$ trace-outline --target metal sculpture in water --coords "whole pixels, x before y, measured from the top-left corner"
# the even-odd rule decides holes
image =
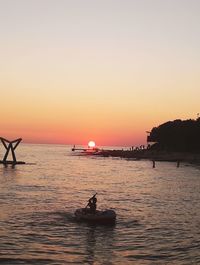
[[[10,141],[4,138],[0,137],[0,139],[6,150],[6,152],[4,156],[2,161],[0,161],[0,163],[4,164],[6,166],[8,164],[13,164],[11,165],[20,164],[25,164],[25,162],[21,161],[17,161],[15,153],[15,150],[16,148],[22,140],[21,138],[15,139],[17,140]],[[10,151],[11,151],[12,159],[13,160],[7,160],[8,156]]]

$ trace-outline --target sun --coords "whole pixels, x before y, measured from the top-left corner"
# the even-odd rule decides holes
[[[90,148],[94,148],[96,145],[94,141],[89,141],[88,144],[89,149]]]

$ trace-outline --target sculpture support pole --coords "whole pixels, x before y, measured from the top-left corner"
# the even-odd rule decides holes
[[[11,143],[10,145],[9,143],[8,147],[6,147],[7,150],[4,156],[3,161],[4,162],[6,162],[6,160],[8,156],[10,148]]]
[[[16,163],[16,157],[14,152],[14,148],[13,147],[11,143],[11,147],[10,145],[12,154],[13,160],[13,162]]]

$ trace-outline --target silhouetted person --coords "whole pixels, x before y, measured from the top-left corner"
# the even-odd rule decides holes
[[[88,205],[90,209],[90,212],[94,214],[96,213],[96,211],[97,205],[96,207],[97,200],[95,196],[96,196],[96,194],[91,198],[89,200]]]

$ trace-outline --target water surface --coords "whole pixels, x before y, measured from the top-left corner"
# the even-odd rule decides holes
[[[7,264],[140,264],[200,264],[200,168],[184,164],[177,168],[175,163],[161,162],[156,164],[156,168],[152,168],[152,163],[148,161],[130,161],[117,158],[83,157],[71,155],[70,147],[50,145],[28,145],[22,144],[16,149],[17,159],[27,161],[27,165],[19,165],[14,168],[0,166],[0,264]],[[75,209],[86,206],[88,197],[94,194],[97,191],[98,208],[103,209],[110,208],[115,210],[117,214],[117,221],[115,226],[98,226],[75,222],[73,213]],[[4,149],[0,149],[0,155],[3,156]]]

